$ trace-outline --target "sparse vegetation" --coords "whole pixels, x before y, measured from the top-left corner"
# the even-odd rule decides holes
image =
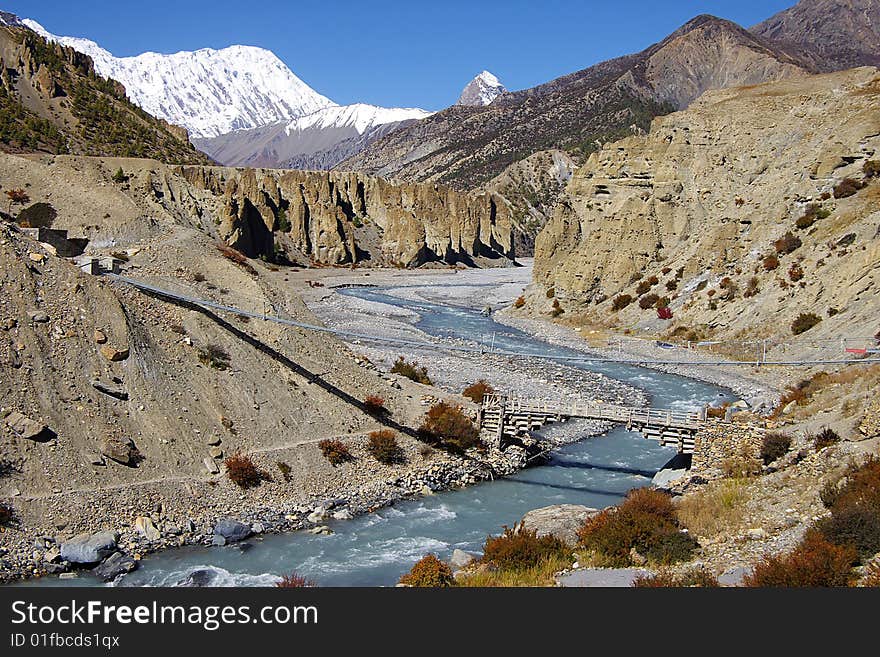
[[[555,318],[560,316],[565,312],[560,303],[558,299],[554,299],[552,306],[551,316]]]
[[[551,287],[546,290],[545,294],[548,299],[550,298],[554,298],[555,294],[555,288]]]
[[[804,278],[804,273],[803,269],[799,263],[793,263],[790,267],[788,271],[788,276],[792,282],[798,282]]]
[[[364,401],[364,405],[367,411],[368,412],[374,415],[379,415],[387,413],[387,410],[385,406],[385,399],[377,395],[368,395]]]
[[[276,582],[275,587],[280,588],[300,588],[313,587],[317,586],[314,582],[296,573],[290,573],[290,574],[283,576],[280,581]]]
[[[837,546],[824,538],[818,531],[811,529],[807,533],[801,543],[788,554],[768,556],[756,564],[753,571],[743,579],[745,586],[756,587],[835,587],[846,586],[853,579],[852,568],[858,558],[855,548]]]
[[[854,195],[864,187],[864,183],[848,177],[845,178],[833,188],[833,195],[835,199],[847,198]]]
[[[521,295],[514,301],[513,306],[514,308],[518,309],[522,308],[525,304],[526,302],[524,296]]]
[[[404,459],[403,451],[399,445],[394,431],[387,429],[383,429],[377,431],[371,432],[368,437],[367,451],[379,462],[385,464],[390,465],[402,462]]]
[[[239,251],[225,244],[218,244],[217,248],[223,257],[239,265],[251,274],[256,274],[257,272],[249,262],[246,256]]]
[[[483,379],[481,379],[465,388],[461,395],[467,397],[477,404],[481,404],[484,396],[495,392],[494,388],[489,383]]]
[[[491,564],[502,570],[518,570],[532,568],[557,557],[566,557],[570,551],[563,541],[552,535],[545,535],[538,537],[536,531],[527,529],[520,525],[513,528],[504,527],[503,533],[496,537],[487,537],[484,546],[482,563]]]
[[[723,533],[732,533],[742,522],[746,503],[749,498],[746,479],[727,479],[714,482],[703,488],[681,498],[680,503],[676,509],[677,516],[682,524],[693,534],[700,537],[713,538]]]
[[[403,376],[415,382],[430,386],[433,383],[428,375],[428,371],[426,367],[420,367],[416,361],[410,362],[405,360],[403,356],[399,356],[391,368],[390,372]]]
[[[652,288],[651,284],[646,280],[641,280],[636,288],[636,295],[640,296],[648,292]]]
[[[208,344],[198,350],[199,359],[203,364],[219,370],[227,370],[231,365],[231,357],[222,347],[216,344]]]
[[[832,428],[825,427],[814,436],[813,439],[814,446],[817,450],[836,444],[840,441],[840,437]]]
[[[745,289],[742,295],[746,298],[750,298],[754,296],[760,292],[759,286],[759,282],[758,278],[753,276],[748,281]]]
[[[284,481],[288,484],[291,480],[291,476],[292,470],[290,465],[285,462],[281,461],[277,461],[276,465],[280,472]]]
[[[256,466],[252,459],[248,456],[239,452],[230,456],[225,459],[224,464],[226,468],[227,477],[235,484],[241,488],[245,489],[257,487],[265,480],[271,480],[271,477],[267,473]]]
[[[781,238],[774,242],[774,247],[777,253],[782,255],[786,255],[791,253],[802,246],[802,240],[789,231]]]
[[[455,453],[461,453],[468,449],[479,445],[479,431],[472,421],[461,408],[441,401],[433,405],[427,413],[419,429],[420,436],[429,442],[439,444],[446,449]]]
[[[128,181],[128,177],[125,173],[121,165],[117,170],[112,177],[112,181],[118,184],[122,184]]]
[[[790,450],[792,442],[791,437],[785,434],[775,433],[769,433],[764,436],[761,448],[761,458],[765,464],[769,464],[777,460],[783,456]]]
[[[633,565],[633,553],[666,564],[690,559],[698,544],[689,536],[674,537],[670,535],[682,533],[670,496],[660,491],[649,489],[634,489],[628,494],[625,500],[616,507],[609,508],[589,518],[578,533],[580,546],[589,551],[596,566],[623,567]]]
[[[335,467],[353,458],[348,448],[341,440],[335,439],[324,439],[319,442],[318,446],[325,458]]]
[[[675,572],[668,569],[661,569],[658,573],[651,575],[639,575],[633,581],[632,586],[638,588],[683,588],[688,587],[711,588],[720,586],[718,580],[712,572],[702,567],[693,567],[680,572]]]
[[[23,205],[30,202],[30,197],[23,188],[14,188],[5,191],[5,193],[8,198],[8,210],[7,214],[11,214],[13,204],[14,205]]]
[[[801,313],[792,323],[791,330],[794,335],[799,335],[809,330],[821,322],[821,318],[814,313]]]
[[[763,268],[767,271],[772,271],[778,268],[779,264],[779,260],[777,256],[771,254],[767,256],[763,259],[762,264]]]
[[[433,554],[428,554],[413,565],[410,571],[402,576],[399,581],[403,585],[414,587],[441,588],[453,586],[455,582],[451,568]]]
[[[192,276],[194,282],[203,282],[207,279],[206,278],[201,272],[194,272]]]
[[[633,301],[633,296],[626,294],[616,296],[612,302],[612,311],[619,311],[626,307]]]
[[[654,307],[659,299],[659,295],[654,293],[650,293],[643,296],[639,298],[638,305],[642,310],[646,310]]]
[[[721,469],[726,478],[739,479],[744,479],[761,473],[762,469],[762,462],[747,447],[743,447],[741,451],[723,460],[721,464]]]

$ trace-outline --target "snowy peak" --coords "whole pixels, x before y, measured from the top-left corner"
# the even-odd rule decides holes
[[[71,47],[92,57],[97,73],[121,82],[125,86],[130,100],[151,114],[187,128],[193,137],[213,137],[236,130],[248,129],[294,119],[337,104],[317,93],[301,80],[269,50],[250,46],[232,46],[218,50],[206,48],[192,52],[183,51],[173,54],[146,53],[133,57],[118,58],[89,39],[55,36],[35,21],[26,18],[23,23],[46,38]]]
[[[432,113],[418,108],[386,108],[360,103],[350,105],[328,107],[306,116],[296,118],[287,125],[285,132],[289,135],[293,132],[316,128],[320,129],[337,128],[354,128],[360,136],[376,126],[404,121],[423,119]]]
[[[489,104],[496,98],[507,91],[495,75],[489,72],[484,70],[465,86],[456,104],[467,106],[484,106]]]

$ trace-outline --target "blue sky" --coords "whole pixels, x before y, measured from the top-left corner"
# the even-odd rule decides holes
[[[45,0],[0,0],[0,8],[38,21],[54,34],[89,37],[119,57],[148,51],[169,52],[235,44],[257,45],[274,51],[303,81],[338,103],[365,102],[388,106],[417,106],[433,110],[453,104],[464,84],[482,69],[489,69],[511,90],[530,87],[612,57],[644,49],[698,14],[707,13],[726,18],[748,27],[793,4],[796,0],[654,0],[606,1],[510,0],[506,2],[394,0],[350,2],[334,0],[274,2],[155,0],[149,2]]]

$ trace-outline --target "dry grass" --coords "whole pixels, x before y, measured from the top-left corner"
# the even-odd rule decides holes
[[[539,564],[528,568],[495,570],[485,569],[459,577],[456,582],[456,586],[484,588],[489,587],[550,587],[555,585],[555,574],[570,567],[572,563],[571,557],[553,556]]]
[[[712,483],[702,490],[683,497],[677,508],[678,519],[692,534],[705,538],[711,538],[723,533],[733,533],[741,526],[746,504],[749,500],[748,481],[744,479],[726,479]]]

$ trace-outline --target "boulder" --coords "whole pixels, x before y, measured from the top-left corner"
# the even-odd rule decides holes
[[[203,464],[205,468],[208,473],[214,475],[219,474],[220,470],[215,461],[210,456],[203,458]]]
[[[474,555],[456,548],[453,552],[449,562],[450,565],[454,571],[461,570],[476,561],[477,557]]]
[[[107,337],[105,333],[99,329],[95,329],[93,335],[94,341],[98,344],[105,344],[107,341]]]
[[[223,457],[223,450],[217,446],[209,448],[209,454],[211,458],[215,459],[219,459]]]
[[[90,383],[93,387],[103,393],[121,400],[127,400],[129,396],[125,388],[120,385],[99,380],[94,380]]]
[[[137,452],[135,445],[131,439],[126,437],[110,437],[103,442],[101,449],[101,453],[105,456],[115,461],[124,465],[132,465]]]
[[[213,533],[215,536],[219,536],[225,539],[227,543],[237,542],[245,539],[251,536],[253,532],[250,526],[234,519],[229,518],[225,518],[218,521],[214,526]]]
[[[135,521],[135,529],[149,541],[158,541],[161,537],[161,533],[153,522],[151,518],[143,516],[138,516]]]
[[[100,348],[100,352],[108,361],[115,362],[122,361],[128,358],[129,354],[129,349],[117,349],[109,345],[105,345]]]
[[[138,561],[131,557],[120,552],[114,552],[91,571],[104,582],[109,582],[114,580],[121,575],[131,572],[139,566]]]
[[[102,531],[94,534],[84,533],[76,536],[68,541],[61,543],[60,554],[61,558],[72,563],[83,564],[93,564],[101,561],[117,550],[117,537],[115,533],[110,531]]]
[[[52,439],[56,435],[47,426],[31,419],[19,412],[14,411],[7,416],[5,421],[8,427],[18,436],[25,439],[40,442],[45,442]]]
[[[575,545],[577,541],[577,532],[587,518],[599,512],[599,510],[581,505],[565,504],[548,506],[530,511],[523,516],[520,527],[530,531],[536,531],[538,536],[549,535],[555,536],[569,545]]]
[[[29,319],[34,323],[45,323],[49,322],[49,316],[45,312],[39,311],[32,311],[28,312]]]

